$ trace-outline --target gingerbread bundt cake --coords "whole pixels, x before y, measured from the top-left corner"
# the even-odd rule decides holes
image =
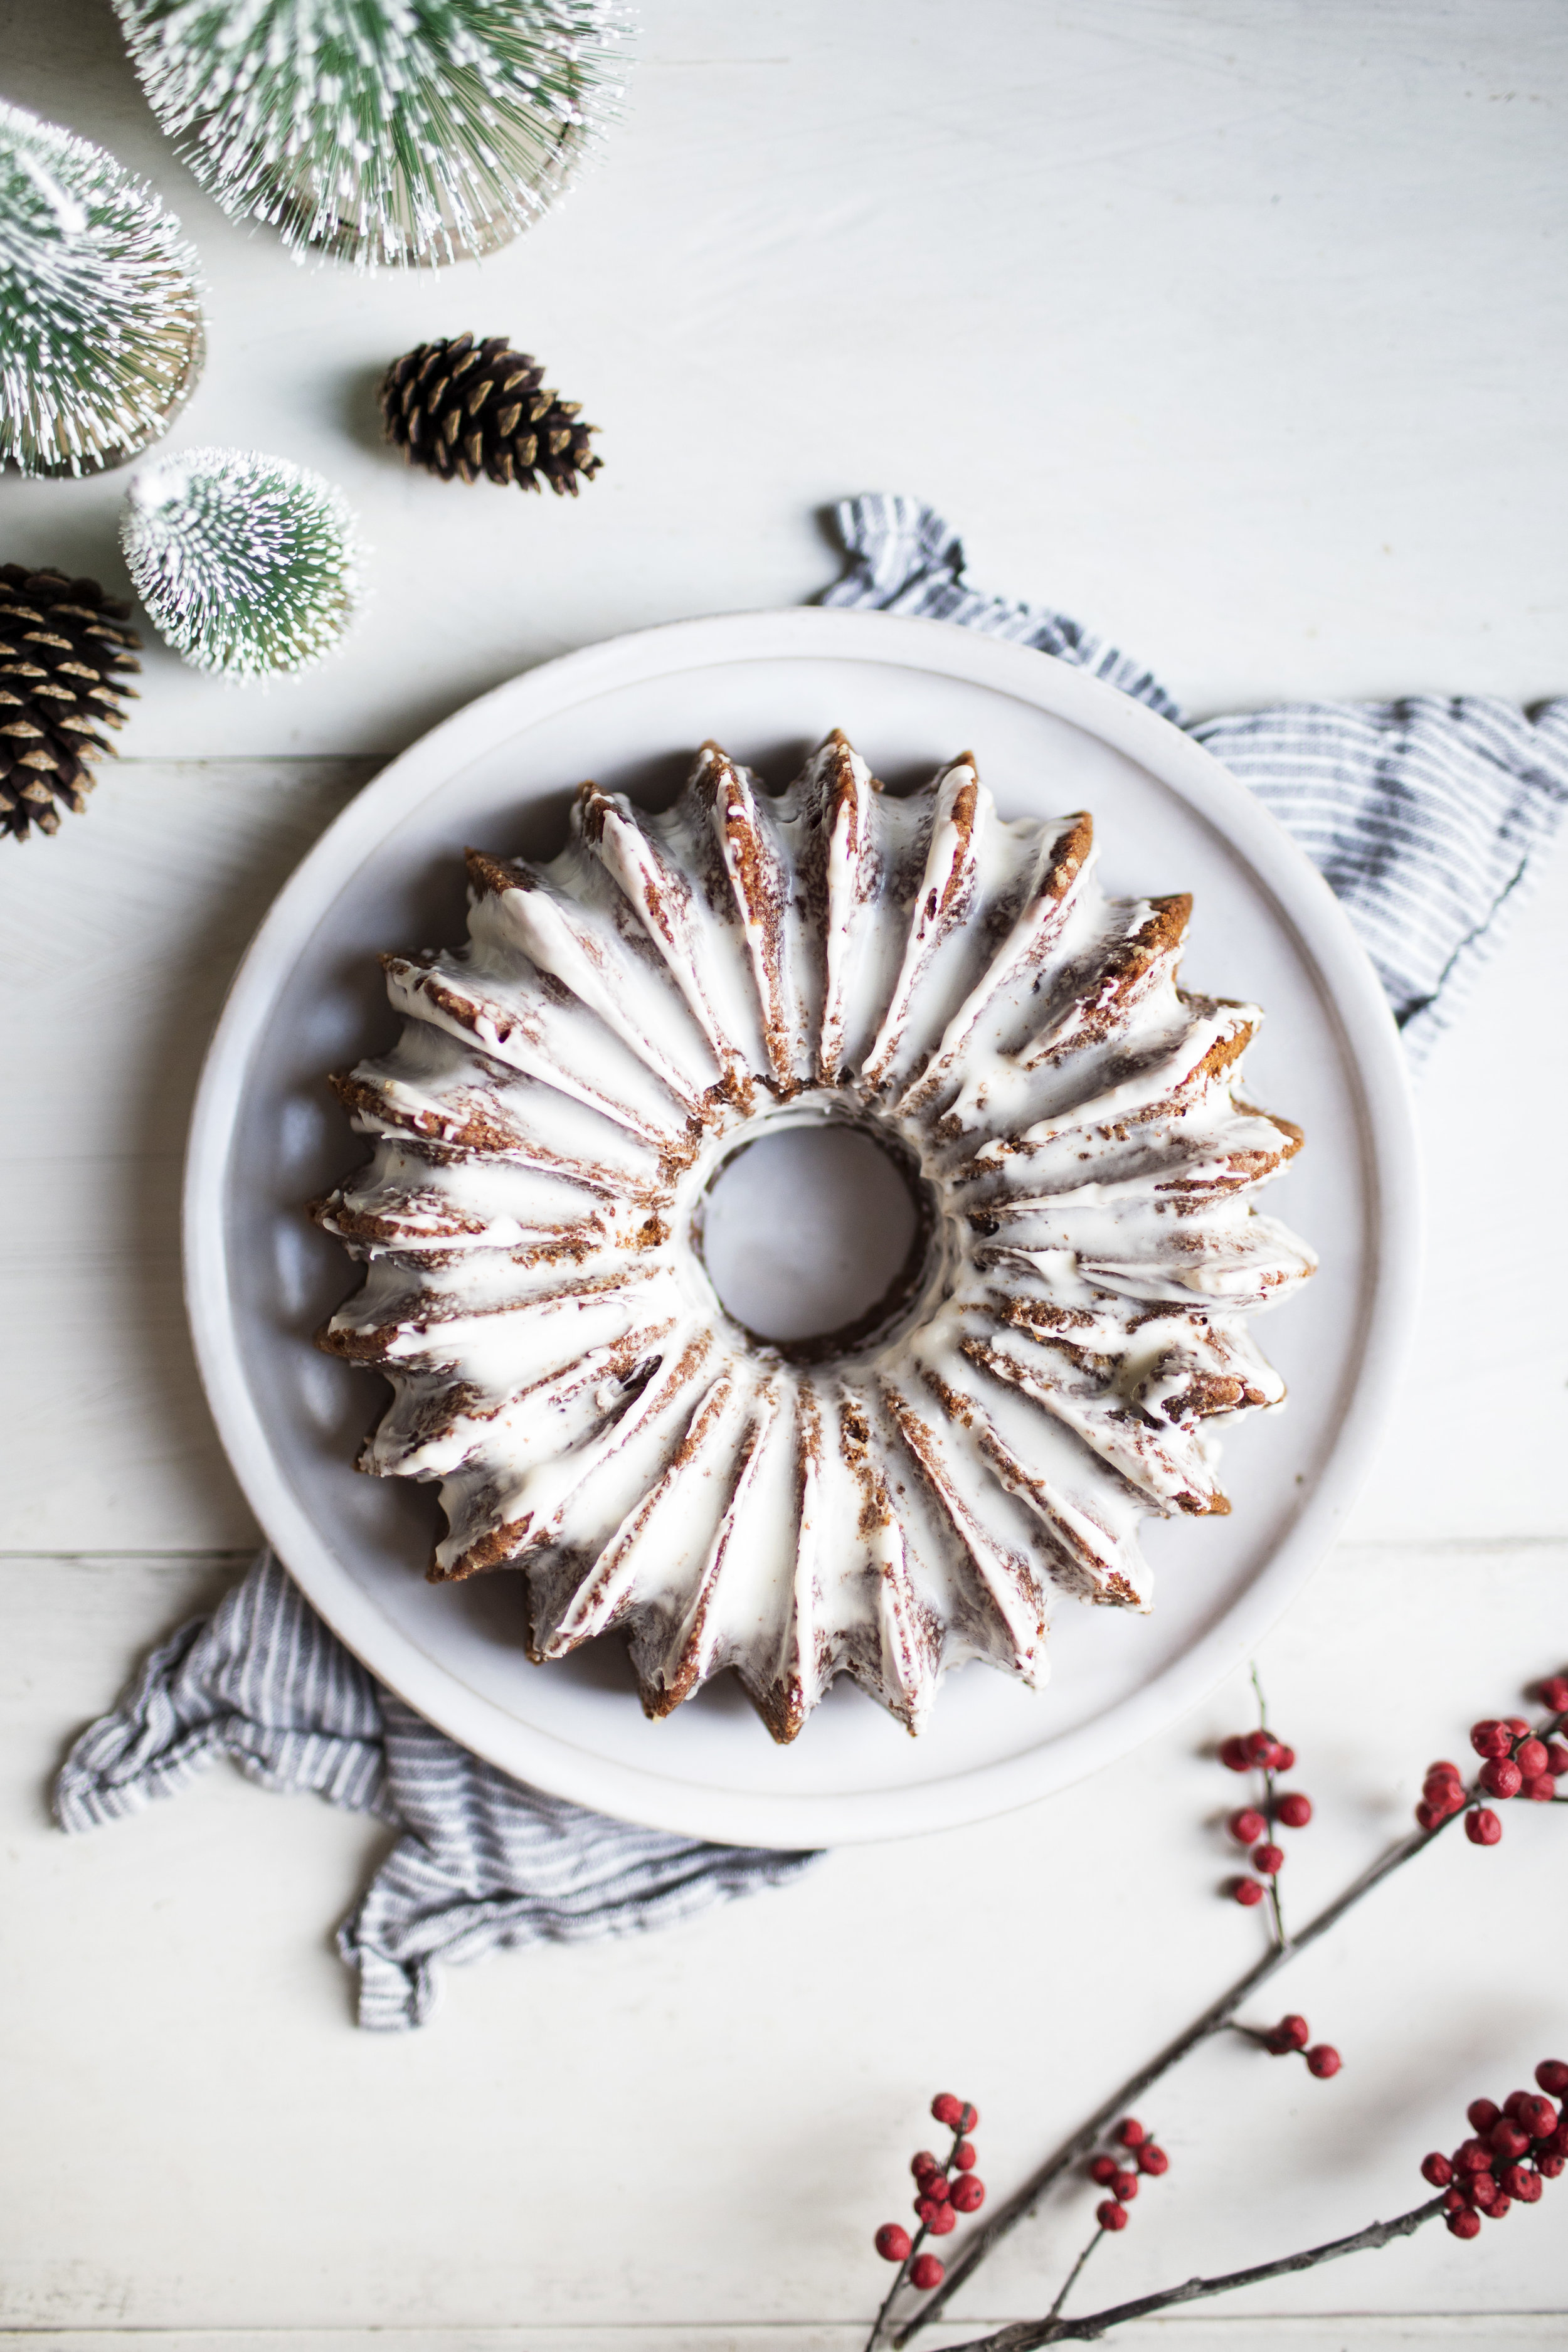
[[[674,808],[654,816],[589,783],[576,796],[567,848],[543,866],[471,852],[470,941],[462,950],[384,958],[390,997],[406,1022],[396,1048],[334,1083],[374,1158],[313,1213],[370,1270],[320,1344],[384,1373],[395,1392],[359,1465],[373,1473],[440,1482],[449,1528],[429,1571],[438,1580],[510,1566],[526,1570],[530,1654],[544,1662],[621,1627],[649,1715],[664,1716],[720,1670],[733,1669],[776,1739],[789,1740],[840,1673],[919,1731],[946,1667],[977,1657],[1039,1685],[1052,1590],[1140,1610],[1149,1605],[1140,1517],[1226,1510],[1215,1476],[1215,1424],[1280,1402],[1284,1385],[1250,1343],[1246,1318],[1313,1271],[1311,1252],[1250,1201],[1300,1146],[1300,1130],[1236,1096],[1257,1008],[1182,992],[1174,983],[1190,899],[1108,899],[1097,884],[1091,818],[1002,822],[966,754],[908,797],[884,793],[847,742],[835,735],[780,797],[709,744]],[[921,1209],[916,1244],[894,1289],[856,1325],[796,1346],[758,1338],[725,1311],[703,1265],[702,1210],[715,1176],[742,1146],[782,1127],[830,1121],[869,1131],[901,1165]]]

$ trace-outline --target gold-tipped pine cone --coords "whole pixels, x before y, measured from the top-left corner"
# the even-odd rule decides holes
[[[456,476],[471,484],[482,476],[497,483],[577,495],[580,480],[592,478],[604,462],[590,448],[595,426],[579,422],[581,404],[561,401],[553,390],[542,387],[543,366],[528,354],[513,351],[502,336],[478,341],[468,334],[420,345],[390,365],[378,389],[387,437],[407,458],[448,480]]]
[[[123,702],[135,695],[124,678],[141,668],[133,656],[142,640],[127,624],[131,609],[91,579],[0,563],[0,834],[25,840],[32,825],[49,835],[59,829],[59,802],[79,814],[95,781],[88,763],[114,747],[99,730],[123,725]]]

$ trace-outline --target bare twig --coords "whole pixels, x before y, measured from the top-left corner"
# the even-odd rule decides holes
[[[1374,2250],[1410,2234],[1444,2210],[1442,2194],[1387,2222],[1374,2222],[1352,2235],[1236,2273],[1211,2278],[1195,2277],[1171,2288],[1079,2317],[1051,2315],[1040,2320],[1012,2325],[993,2335],[952,2347],[951,2352],[1036,2352],[1036,2348],[1064,2340],[1096,2340],[1113,2327],[1173,2305],[1208,2297],[1301,2271],[1364,2250]]]
[[[1081,2273],[1088,2261],[1106,2233],[1103,2227],[1098,2227],[1093,2236],[1088,2241],[1067,2276],[1047,2316],[1054,2319],[1060,2314],[1071,2289]]]

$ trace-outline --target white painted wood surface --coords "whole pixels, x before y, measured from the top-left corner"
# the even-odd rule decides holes
[[[185,1117],[205,1037],[242,943],[284,873],[385,751],[523,663],[643,621],[805,595],[832,571],[811,510],[872,482],[924,491],[964,529],[981,581],[1051,598],[1140,651],[1195,709],[1292,694],[1566,687],[1563,270],[1568,22],[1556,0],[1121,0],[858,1],[651,0],[631,110],[602,166],[542,230],[479,271],[368,283],[294,265],[216,216],[156,138],[98,0],[0,0],[0,84],[152,171],[199,239],[212,286],[213,362],[181,437],[257,443],[315,463],[350,488],[377,551],[378,604],[349,654],[297,690],[239,697],[153,656],[125,761],[57,840],[0,856],[7,1142],[3,1265],[4,1979],[0,2325],[76,2352],[127,2330],[169,2352],[362,2352],[389,2330],[422,2352],[848,2352],[880,2282],[868,2234],[899,2208],[926,2095],[946,2084],[981,2104],[983,2169],[999,2189],[1257,1949],[1258,1923],[1215,1899],[1227,1780],[1196,1749],[1247,1717],[1239,1685],[1144,1753],[1037,1810],[961,1834],[833,1857],[801,1886],[626,1948],[534,1954],[455,1977],[436,2026],[399,2042],[356,2035],[331,1934],[383,1844],[374,1825],[216,1773],[174,1805],[69,1844],[48,1827],[42,1792],[63,1744],[146,1647],[236,1574],[254,1532],[205,1420],[179,1304],[176,1189]],[[1388,1447],[1352,1529],[1262,1659],[1320,1820],[1291,1845],[1291,1897],[1313,1904],[1406,1819],[1423,1765],[1567,1653],[1568,1268],[1553,1235],[1568,1147],[1559,1020],[1568,987],[1562,852],[1423,1087],[1433,1243],[1425,1329]],[[1284,2250],[1415,2201],[1419,2155],[1567,2036],[1563,1815],[1516,1811],[1495,1853],[1447,1841],[1299,1965],[1279,1993],[1346,2053],[1331,2084],[1227,2042],[1184,2068],[1151,2107],[1175,2160],[1097,2268],[1106,2295]],[[1467,2247],[1436,2234],[1121,2340],[1298,2352],[1560,2344],[1568,2285],[1563,2189]],[[367,383],[393,351],[461,326],[509,329],[603,425],[607,470],[575,509],[409,480],[376,448]],[[0,487],[0,554],[116,573],[116,483]],[[1093,2200],[1078,2186],[989,2265],[945,2342],[1047,2302]]]

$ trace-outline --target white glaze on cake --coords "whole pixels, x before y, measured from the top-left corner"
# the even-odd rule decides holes
[[[1300,1144],[1298,1129],[1237,1099],[1241,1058],[1262,1017],[1255,1007],[1184,994],[1174,984],[1190,900],[1108,900],[1096,882],[1091,819],[1002,822],[966,754],[907,798],[887,794],[837,735],[779,797],[710,744],[676,806],[659,816],[584,785],[563,855],[542,867],[471,854],[470,944],[457,952],[384,958],[392,1003],[408,1018],[397,1047],[335,1084],[374,1157],[314,1213],[370,1269],[320,1343],[385,1373],[395,1392],[360,1466],[441,1484],[449,1527],[430,1571],[438,1580],[510,1565],[527,1570],[531,1654],[545,1661],[621,1627],[650,1714],[666,1714],[716,1672],[733,1668],[776,1738],[789,1739],[840,1672],[918,1731],[945,1668],[976,1656],[1039,1685],[1052,1590],[1143,1610],[1150,1597],[1136,1530],[1142,1515],[1228,1509],[1215,1482],[1215,1423],[1280,1402],[1284,1387],[1247,1336],[1246,1318],[1312,1272],[1312,1253],[1250,1200]],[[879,1134],[907,1165],[926,1219],[908,1284],[861,1328],[803,1349],[765,1344],[725,1315],[700,1261],[701,1201],[735,1149],[782,1124],[844,1119]]]

